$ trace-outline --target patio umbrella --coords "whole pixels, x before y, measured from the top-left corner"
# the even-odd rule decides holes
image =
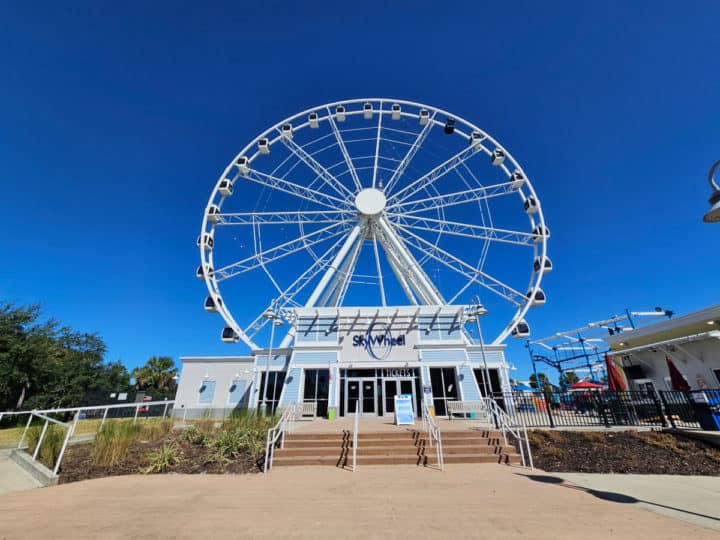
[[[690,387],[687,382],[684,378],[671,359],[666,355],[666,360],[671,380],[671,384],[674,391],[689,391]]]
[[[606,368],[608,381],[608,387],[610,391],[622,392],[627,391],[627,387],[623,378],[609,354],[605,353]]]
[[[514,386],[512,388],[513,391],[535,391],[536,389],[529,386],[527,385],[522,384]]]
[[[602,385],[590,382],[591,381],[582,381],[569,386],[568,388],[572,390],[593,389],[601,389],[605,388]]]

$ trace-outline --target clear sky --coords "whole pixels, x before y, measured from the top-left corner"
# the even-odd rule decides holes
[[[243,354],[246,350],[219,342],[220,319],[201,310],[206,290],[194,277],[198,256],[195,241],[210,191],[227,162],[261,131],[290,114],[318,104],[353,97],[395,97],[423,102],[454,111],[488,131],[510,149],[534,182],[553,234],[548,247],[555,269],[543,283],[549,302],[528,316],[535,338],[623,311],[661,306],[683,313],[719,302],[720,226],[702,224],[701,216],[708,208],[707,170],[720,156],[719,3],[712,1],[678,2],[414,2],[375,3],[215,2],[189,3],[5,2],[0,5],[0,204],[5,232],[0,239],[0,298],[23,304],[40,302],[49,314],[78,329],[99,332],[109,345],[109,359],[120,359],[131,369],[153,355]],[[507,355],[523,378],[530,370],[525,350],[515,342]]]

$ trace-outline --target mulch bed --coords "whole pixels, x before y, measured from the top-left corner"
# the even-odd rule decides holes
[[[720,476],[720,450],[704,442],[660,432],[585,432],[563,431],[533,431],[529,433],[535,466],[549,472],[621,473],[650,474],[701,475]]]
[[[61,472],[59,480],[61,484],[102,477],[123,475],[142,474],[150,466],[149,454],[163,447],[163,441],[146,441],[138,440],[131,445],[125,459],[116,466],[94,466],[91,457],[92,442],[69,446],[62,461]],[[168,472],[172,473],[193,474],[239,474],[259,472],[258,458],[248,455],[223,463],[208,461],[209,449],[200,445],[195,445],[180,438],[176,433],[164,440],[165,443],[174,442],[180,449],[181,462],[172,467]]]

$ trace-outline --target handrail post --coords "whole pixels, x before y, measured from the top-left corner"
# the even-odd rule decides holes
[[[66,435],[55,465],[53,472],[53,476],[57,476],[63,456],[69,441],[71,434],[70,427],[66,431]]]
[[[38,454],[45,434],[48,426],[48,420],[45,420],[45,423],[42,431],[33,454],[33,460],[36,460]]]
[[[164,409],[163,414],[163,418],[165,418],[166,417],[169,404],[170,403],[166,403]]]
[[[76,412],[71,429],[71,436],[75,436],[74,435],[79,418],[80,412],[80,410],[79,410],[77,411]]]
[[[33,412],[29,412],[29,417],[22,435],[17,448],[19,449],[21,448],[32,420],[33,414]]]
[[[141,405],[136,405],[135,410],[133,422],[133,424],[135,424],[137,419],[138,414],[140,406]]]
[[[108,412],[109,408],[107,406],[104,411],[103,417],[100,425],[98,431],[101,431],[104,425]]]

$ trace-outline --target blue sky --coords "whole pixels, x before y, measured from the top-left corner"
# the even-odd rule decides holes
[[[221,321],[200,308],[206,291],[194,276],[198,258],[195,241],[208,195],[221,170],[242,146],[271,124],[312,105],[353,97],[384,96],[420,101],[459,113],[503,142],[519,160],[540,195],[552,237],[548,249],[556,268],[543,283],[549,302],[529,315],[535,338],[631,309],[646,309],[658,305],[683,313],[718,302],[719,227],[700,223],[710,192],[704,175],[720,156],[719,5],[709,1],[679,4],[668,2],[571,2],[363,3],[350,6],[319,2],[300,6],[290,2],[175,4],[129,2],[114,6],[97,3],[5,3],[0,9],[0,176],[3,190],[0,205],[6,232],[0,240],[0,297],[23,304],[40,302],[50,314],[78,329],[99,332],[109,345],[109,356],[133,368],[155,354],[174,356],[246,352],[218,342]],[[525,350],[515,342],[508,351],[521,376],[530,372]]]

